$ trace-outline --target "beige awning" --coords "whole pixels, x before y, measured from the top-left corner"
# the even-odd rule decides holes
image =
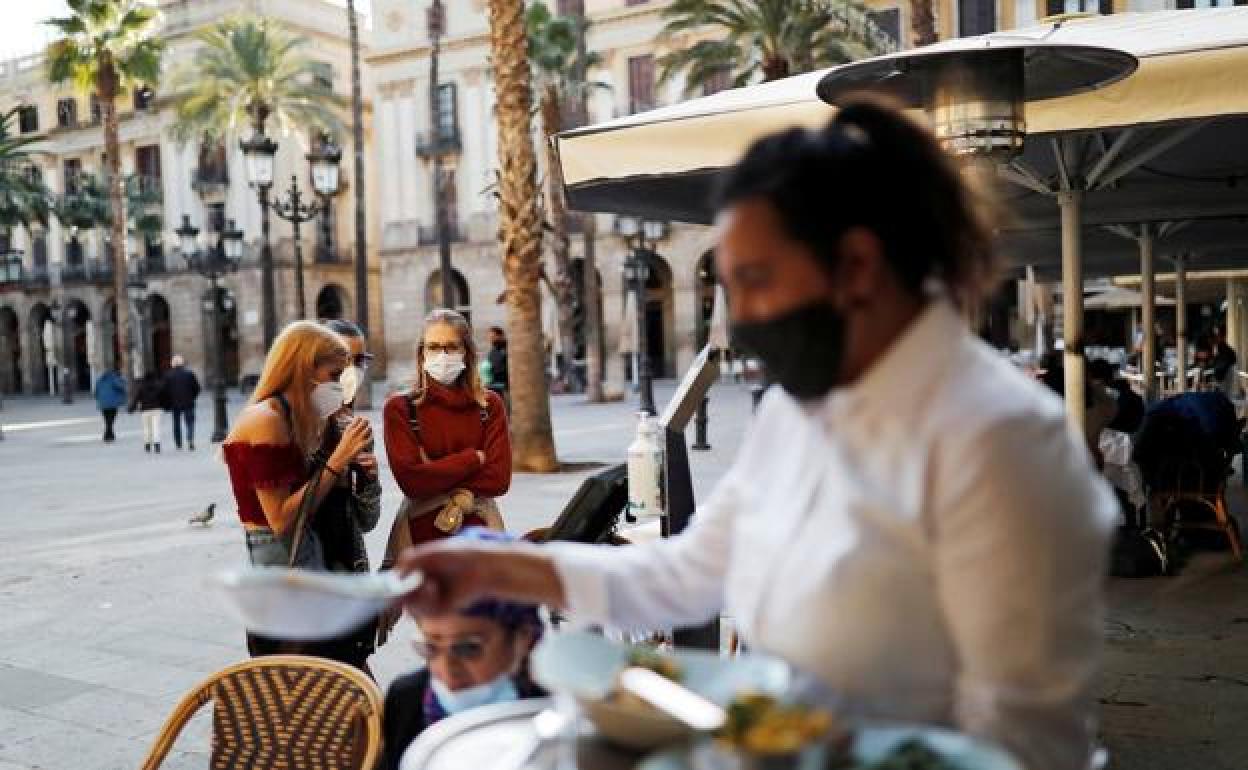
[[[564,133],[556,141],[570,198],[581,209],[660,215],[665,191],[675,200],[705,193],[708,173],[735,162],[756,138],[792,126],[817,127],[829,119],[834,111],[815,94],[823,71],[730,91]],[[995,35],[1121,49],[1139,58],[1139,70],[1125,79],[1094,91],[1027,103],[1025,115],[1029,135],[1146,124],[1203,117],[1248,114],[1248,89],[1242,82],[1248,72],[1248,7],[1117,14],[1045,24]],[[932,49],[951,50],[981,46],[989,36],[957,39],[935,44]],[[704,222],[706,212],[691,213],[681,209],[675,217]],[[699,182],[670,188],[653,184],[658,180],[681,182],[682,178]],[[617,187],[621,183],[641,192],[631,194]]]

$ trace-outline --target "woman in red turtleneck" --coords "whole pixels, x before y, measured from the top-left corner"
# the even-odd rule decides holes
[[[406,500],[391,536],[386,556],[410,542],[419,543],[450,536],[465,526],[504,527],[493,499],[507,493],[511,477],[511,453],[505,408],[499,396],[484,388],[477,370],[478,357],[470,326],[461,314],[441,308],[428,315],[417,353],[418,376],[411,390],[393,394],[386,402],[383,414],[385,445],[390,467]],[[439,517],[450,502],[462,516]]]

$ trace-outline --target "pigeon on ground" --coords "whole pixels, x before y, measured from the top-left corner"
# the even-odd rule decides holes
[[[212,520],[215,514],[215,503],[210,503],[205,510],[191,517],[187,523],[195,525],[207,526]]]

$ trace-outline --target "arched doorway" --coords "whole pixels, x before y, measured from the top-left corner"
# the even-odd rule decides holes
[[[697,263],[697,270],[695,278],[697,310],[696,317],[696,338],[698,350],[703,348],[707,343],[714,306],[717,281],[713,251],[707,251]]]
[[[347,292],[342,286],[335,284],[326,284],[319,292],[316,299],[316,317],[321,320],[343,319],[348,317],[349,299]]]
[[[45,330],[50,328],[51,314],[47,305],[43,303],[36,303],[29,313],[27,327],[28,353],[28,367],[31,394],[52,393],[49,377],[49,349],[45,344],[45,339],[54,339],[54,332]]]
[[[150,294],[147,298],[147,319],[149,330],[149,344],[147,352],[151,357],[144,369],[161,373],[168,369],[172,353],[172,333],[170,308],[167,301],[160,294]]]
[[[67,302],[65,313],[68,325],[65,342],[68,347],[67,364],[71,371],[75,389],[88,392],[92,390],[92,375],[88,326],[91,321],[91,315],[85,303],[77,299]]]
[[[454,294],[453,301],[450,306],[471,322],[471,303],[468,285],[462,274],[458,270],[452,269],[452,285]],[[425,299],[426,313],[443,306],[440,270],[435,269],[431,273],[427,282],[425,293]]]
[[[18,314],[10,307],[0,307],[0,392],[12,395],[23,391],[21,356],[22,350]]]
[[[216,317],[218,325],[216,335],[208,334],[205,338],[205,365],[204,380],[209,383],[213,382],[217,374],[216,346],[220,345],[222,354],[223,377],[226,385],[237,386],[239,382],[240,370],[240,339],[237,315],[237,306],[234,294],[228,289],[221,287],[216,290]],[[213,329],[213,297],[210,290],[202,296],[203,328],[209,330]]]
[[[675,377],[674,354],[675,350],[672,326],[673,310],[672,271],[666,260],[656,253],[648,252],[646,256],[649,269],[646,287],[644,325],[651,371],[655,377]]]

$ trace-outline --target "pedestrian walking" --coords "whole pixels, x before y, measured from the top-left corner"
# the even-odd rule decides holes
[[[195,450],[194,439],[195,413],[196,401],[201,391],[201,386],[194,372],[187,368],[183,356],[174,354],[171,358],[171,369],[165,374],[165,384],[173,426],[173,436],[176,449],[180,451],[183,447],[183,428],[189,451]]]
[[[566,543],[519,547],[445,541],[406,552],[399,570],[425,577],[407,604],[416,613],[447,611],[486,596],[546,603],[588,624],[641,629],[684,627],[728,613],[751,649],[784,659],[834,693],[840,709],[861,718],[944,725],[1000,744],[1033,770],[1085,770],[1093,759],[1099,655],[1104,637],[1104,575],[1118,504],[1067,421],[1061,402],[976,337],[961,311],[991,295],[997,263],[990,234],[958,169],[930,133],[898,108],[860,97],[845,101],[823,130],[790,129],[759,140],[721,177],[717,199],[716,273],[726,289],[735,342],[758,357],[777,386],[768,390],[732,465],[681,535],[625,548]]]
[[[356,415],[347,422],[335,447],[326,456],[320,452],[328,422],[344,404],[341,378],[350,360],[344,339],[319,323],[299,320],[285,327],[270,349],[250,404],[242,411],[222,446],[251,563],[258,566],[296,567],[320,571],[326,570],[324,551],[311,520],[328,493],[353,465],[370,474],[376,474],[376,459],[369,450],[373,435],[367,419]],[[289,642],[248,634],[247,645],[252,656],[283,653],[317,653],[309,643]]]
[[[99,375],[95,384],[94,396],[104,421],[103,442],[110,443],[115,442],[114,423],[119,409],[127,404],[127,385],[119,369],[115,366]]]
[[[141,418],[145,452],[159,454],[161,450],[161,425],[164,411],[168,409],[169,401],[164,381],[154,372],[147,372],[140,381],[135,389],[129,407],[130,414],[139,411]]]
[[[490,348],[486,356],[488,366],[489,378],[486,383],[486,387],[499,395],[509,414],[509,380],[507,339],[504,330],[498,326],[491,326],[489,330],[489,340]]]

